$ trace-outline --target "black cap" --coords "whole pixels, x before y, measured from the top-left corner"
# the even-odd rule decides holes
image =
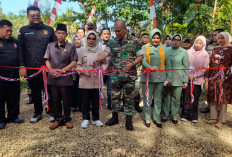
[[[61,31],[65,31],[67,34],[67,26],[64,24],[57,24],[56,31],[61,30]]]
[[[183,43],[187,42],[191,43],[191,38],[187,37],[183,39]]]

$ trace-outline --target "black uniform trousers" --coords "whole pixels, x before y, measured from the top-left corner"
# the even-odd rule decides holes
[[[20,94],[20,82],[18,81],[14,82],[8,81],[4,81],[0,80],[0,123],[7,123],[7,121],[11,121],[17,119],[19,114],[19,110]],[[7,119],[6,116],[5,109],[5,105],[6,103],[7,111]]]
[[[82,106],[82,102],[81,89],[79,87],[79,75],[76,75],[76,80],[73,80],[72,93],[72,107],[76,108],[78,107],[81,111]]]
[[[189,86],[185,89],[184,98],[184,103],[182,107],[181,118],[184,118],[190,120],[198,120],[198,110],[199,98],[201,94],[202,91],[201,86],[202,85],[194,85],[194,89],[193,93],[194,99],[193,103],[190,104],[191,99],[190,90],[191,90],[190,88],[190,84],[187,85]]]
[[[82,89],[82,98],[83,102],[82,111],[83,120],[90,120],[90,102],[92,105],[92,115],[93,121],[99,120],[99,89]]]
[[[56,122],[61,123],[65,123],[69,121],[71,121],[70,115],[71,113],[71,86],[51,86],[53,101],[53,111],[54,117]],[[64,114],[62,114],[62,107],[64,110]]]
[[[29,85],[31,89],[31,94],[34,105],[34,114],[37,115],[41,115],[43,111],[42,98],[42,91],[44,91],[44,85],[43,76],[41,72],[40,74],[29,79],[28,80]],[[49,100],[48,98],[49,109],[48,113],[52,113],[53,106],[53,102],[52,97],[50,86],[48,86],[48,90]],[[27,70],[27,74],[28,76],[37,72],[37,70]]]

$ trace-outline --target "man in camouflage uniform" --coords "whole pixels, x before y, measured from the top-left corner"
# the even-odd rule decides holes
[[[135,81],[138,77],[128,77],[131,76],[137,76],[136,65],[141,62],[143,58],[143,54],[141,50],[141,45],[138,40],[128,34],[126,27],[125,22],[119,19],[114,26],[116,37],[108,43],[106,48],[102,55],[97,58],[97,63],[103,60],[110,55],[113,60],[113,69],[120,71],[112,76],[112,118],[106,122],[106,125],[111,126],[119,123],[118,118],[118,113],[120,108],[121,97],[123,93],[125,97],[125,104],[124,111],[127,116],[126,121],[126,126],[127,130],[133,130],[132,120],[132,116],[134,113],[134,98],[137,94],[135,88]]]

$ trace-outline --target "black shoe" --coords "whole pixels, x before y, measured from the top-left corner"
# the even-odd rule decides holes
[[[156,127],[161,128],[162,128],[162,124],[160,123],[156,123],[158,122],[154,121],[154,124],[156,124]]]
[[[210,111],[211,110],[207,107],[205,108],[202,110],[201,109],[201,113],[209,113]]]
[[[178,120],[174,120],[173,118],[172,122],[175,124],[179,123],[178,122]]]
[[[33,103],[32,98],[33,97],[29,96],[29,101],[28,99],[27,104],[32,104]]]
[[[127,116],[126,119],[126,125],[125,125],[127,130],[133,130],[132,120],[132,116]]]
[[[140,113],[142,112],[142,110],[140,106],[138,105],[140,104],[136,104],[135,106],[135,110]]]
[[[71,111],[73,112],[77,112],[78,111],[77,107],[71,107]]]
[[[112,126],[119,123],[118,118],[118,113],[117,112],[113,112],[112,114],[112,118],[108,120],[105,124],[105,125]]]
[[[3,129],[5,129],[6,125],[6,123],[0,123],[0,130]]]
[[[161,122],[165,123],[167,120],[168,119],[162,119]]]
[[[145,126],[148,127],[150,127],[150,123],[146,123],[145,121]]]

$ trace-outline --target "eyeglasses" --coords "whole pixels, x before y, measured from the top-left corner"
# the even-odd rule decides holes
[[[180,42],[182,40],[178,39],[173,39],[174,42]]]
[[[95,41],[97,39],[95,38],[87,38],[87,40],[90,40]]]
[[[39,14],[30,14],[29,16],[33,18],[36,17],[41,17],[41,15]]]

